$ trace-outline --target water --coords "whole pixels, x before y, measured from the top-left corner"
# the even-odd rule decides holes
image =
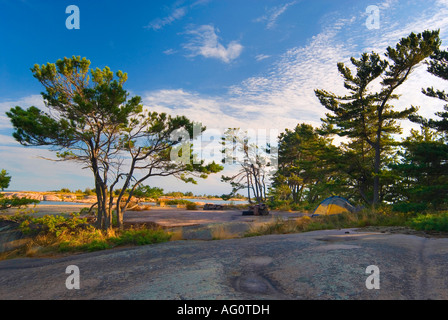
[[[245,204],[248,202],[246,201],[234,201],[222,200],[202,199],[180,199],[183,200],[187,200],[193,202],[200,202],[221,205],[234,203],[232,204]],[[64,202],[52,201],[42,201],[37,205],[85,205],[83,204],[89,205],[89,203]],[[156,203],[146,202],[143,203],[143,205],[156,205]]]
[[[52,201],[39,201],[41,202],[37,205],[83,205],[87,203],[66,202]],[[88,206],[88,203],[87,204]]]
[[[246,201],[235,201],[221,200],[203,199],[184,199],[182,200],[187,200],[193,202],[200,202],[214,204],[222,205],[227,204],[232,204],[230,203],[237,204],[245,204],[248,202]]]
[[[186,200],[192,202],[199,202],[213,204],[221,205],[228,204],[245,204],[248,202],[246,201],[233,201],[221,200],[203,199],[179,199],[182,200]],[[141,204],[148,205],[156,205],[156,203],[145,202]],[[170,200],[165,200],[161,199],[158,201],[168,201]]]

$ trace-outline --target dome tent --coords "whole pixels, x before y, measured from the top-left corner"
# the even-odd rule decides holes
[[[322,201],[319,205],[314,211],[312,216],[329,215],[342,214],[340,213],[352,212],[352,213],[356,211],[355,207],[349,203],[347,199],[337,196],[332,196]]]

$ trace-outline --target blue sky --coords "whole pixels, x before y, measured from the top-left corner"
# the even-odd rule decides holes
[[[16,143],[11,137],[12,129],[4,113],[15,105],[45,107],[39,95],[43,88],[31,75],[30,68],[36,63],[41,64],[76,55],[89,58],[94,68],[108,66],[114,71],[122,70],[128,73],[129,79],[125,87],[133,94],[142,96],[145,106],[157,111],[186,115],[196,121],[201,121],[209,128],[220,130],[230,127],[283,130],[303,121],[318,126],[325,111],[313,94],[313,90],[319,88],[337,92],[343,92],[341,79],[336,70],[336,62],[348,62],[350,57],[372,50],[382,54],[386,48],[411,32],[420,32],[426,29],[440,29],[444,48],[448,43],[448,0],[417,1],[309,0],[248,0],[110,1],[0,0],[0,45],[0,168],[6,169],[13,177],[10,190],[50,190],[66,187],[83,189],[93,185],[90,173],[69,163],[53,163],[38,157],[52,157],[52,153],[44,149],[27,149]],[[442,88],[447,85],[427,74],[423,65],[416,70],[407,84],[401,89],[403,96],[397,106],[420,105],[422,115],[430,116],[441,107],[440,103],[421,95],[421,88],[432,85]],[[220,194],[230,191],[230,187],[220,182],[218,175],[194,186],[182,184],[172,179],[148,181],[149,185],[158,185],[168,191],[191,190],[196,193],[213,193]],[[69,15],[65,13],[68,5],[77,5],[80,11],[80,30],[67,30],[65,23]],[[366,9],[369,5],[377,5],[380,15],[379,29],[369,30],[366,25],[367,16]],[[403,123],[405,132],[412,126],[408,123]]]

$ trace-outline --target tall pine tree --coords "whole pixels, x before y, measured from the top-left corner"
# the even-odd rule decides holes
[[[401,129],[397,121],[407,118],[417,110],[413,107],[408,108],[401,111],[395,111],[391,102],[400,98],[395,92],[408,78],[412,71],[423,61],[439,49],[440,44],[439,31],[425,31],[419,34],[411,33],[407,38],[402,38],[395,47],[388,47],[385,54],[386,59],[382,59],[377,53],[364,53],[360,59],[351,58],[351,62],[356,69],[355,74],[342,63],[338,63],[338,69],[344,80],[344,86],[349,92],[346,96],[341,96],[322,90],[314,90],[322,105],[330,111],[323,120],[327,133],[334,133],[361,144],[369,146],[374,154],[373,165],[371,171],[373,178],[373,193],[371,202],[375,207],[381,200],[381,183],[380,178],[385,165],[383,160],[385,151],[392,143],[391,135],[401,133]],[[372,88],[378,80],[381,88],[375,92]],[[362,157],[366,154],[358,154]],[[366,153],[369,149],[364,149]]]

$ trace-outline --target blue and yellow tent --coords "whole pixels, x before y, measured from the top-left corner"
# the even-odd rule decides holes
[[[333,196],[323,200],[315,210],[312,216],[327,215],[332,215],[344,213],[349,212],[355,212],[355,207],[349,203],[347,199],[337,196]]]

